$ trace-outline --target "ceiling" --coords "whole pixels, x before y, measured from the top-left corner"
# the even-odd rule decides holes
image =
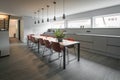
[[[6,13],[11,15],[22,16],[34,16],[34,12],[38,10],[39,8],[41,11],[41,8],[45,8],[44,13],[44,17],[46,17],[46,7],[47,9],[46,5],[50,5],[49,12],[49,17],[53,17],[53,13],[54,15],[53,10],[54,12],[53,7],[53,1],[55,0],[0,0],[0,13],[3,13],[1,14]],[[65,0],[65,13],[68,15],[77,13],[81,12],[90,11],[88,10],[93,10],[106,7],[117,5],[120,5],[120,0]],[[63,0],[56,0],[56,16],[58,17],[62,16],[63,12]]]

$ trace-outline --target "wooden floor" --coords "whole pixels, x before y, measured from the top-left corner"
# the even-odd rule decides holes
[[[78,62],[75,60],[69,63],[67,66],[66,70],[62,70],[59,66],[58,62],[48,63],[47,63],[46,59],[42,59],[38,54],[30,49],[24,44],[20,42],[13,38],[9,41],[11,42],[10,49],[10,56],[2,58],[0,58],[0,80],[120,80],[120,61],[119,59],[115,59],[108,57],[100,55],[87,52],[81,51],[81,55],[80,62]]]

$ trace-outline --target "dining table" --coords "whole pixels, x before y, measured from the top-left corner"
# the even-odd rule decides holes
[[[63,48],[63,69],[66,69],[66,48],[69,46],[73,45],[77,45],[77,60],[79,63],[80,59],[80,42],[78,41],[72,41],[63,39],[63,41],[61,42],[59,42],[62,47],[63,45],[64,50]],[[52,37],[42,36],[38,35],[40,36],[36,35],[31,36],[34,37],[38,42],[38,52],[39,54],[40,42],[39,44],[39,39],[42,38],[44,40],[49,40],[49,42],[58,42],[57,38]]]

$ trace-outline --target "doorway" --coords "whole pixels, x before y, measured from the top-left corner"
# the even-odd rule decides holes
[[[9,38],[15,38],[19,39],[19,28],[18,21],[20,20],[16,19],[10,19],[9,28]]]

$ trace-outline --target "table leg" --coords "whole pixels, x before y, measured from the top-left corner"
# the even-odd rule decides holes
[[[29,48],[29,40],[27,38],[27,45]]]
[[[78,61],[80,61],[80,43],[78,43]]]
[[[38,41],[38,54],[39,52],[39,46],[40,48],[39,42],[39,38]]]
[[[64,46],[63,53],[63,69],[67,68],[66,67],[66,58],[65,60],[66,56],[65,51],[66,51]]]

